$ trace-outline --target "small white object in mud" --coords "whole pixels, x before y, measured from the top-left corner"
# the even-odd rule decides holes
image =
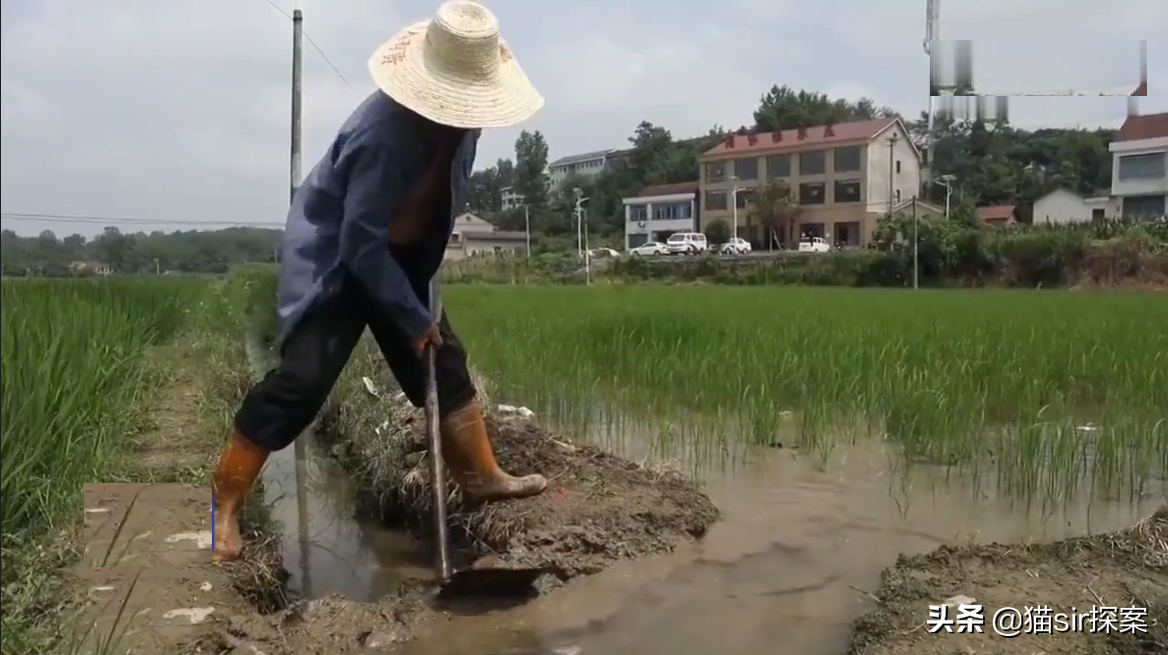
[[[562,646],[553,648],[551,652],[554,655],[579,655],[582,651],[582,647],[577,645],[573,645],[571,646]]]
[[[203,582],[200,586],[200,590],[206,592],[206,591],[210,591],[213,589],[213,585],[209,582]]]
[[[363,376],[362,379],[365,388],[368,393],[375,397],[380,397],[380,392],[376,388],[372,380],[368,377]]]
[[[95,507],[93,508],[86,508],[84,513],[95,514],[99,514],[108,513],[111,511],[109,508],[99,507]]]
[[[1091,423],[1087,423],[1077,427],[1077,431],[1082,432],[1095,432],[1099,429],[1097,426]]]
[[[208,616],[214,612],[214,607],[208,607],[204,608],[191,608],[170,610],[164,614],[164,619],[173,619],[183,617],[187,618],[192,625],[199,624],[205,621]]]
[[[208,530],[204,531],[177,533],[166,538],[166,543],[177,543],[183,541],[193,541],[198,549],[209,549],[212,545],[212,533]]]
[[[507,414],[518,415],[526,419],[534,417],[534,412],[525,406],[516,406],[504,404],[497,405],[497,409],[500,413]]]
[[[960,605],[971,605],[977,603],[975,598],[959,594],[951,597],[944,601],[943,604],[948,606],[952,609],[956,609]]]
[[[97,593],[106,592],[110,592],[115,590],[115,586],[105,585],[103,586],[97,586],[92,588],[92,591]]]

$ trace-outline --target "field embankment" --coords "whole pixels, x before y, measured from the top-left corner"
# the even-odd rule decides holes
[[[108,280],[5,281],[2,286],[3,474],[3,652],[117,653],[140,647],[141,631],[134,628],[131,596],[141,597],[167,585],[151,567],[139,563],[142,572],[117,584],[104,584],[118,564],[108,560],[141,518],[130,510],[156,493],[170,494],[178,505],[150,505],[175,521],[189,513],[190,531],[209,521],[203,503],[188,504],[195,497],[209,501],[208,472],[223,438],[222,406],[231,401],[231,384],[214,357],[235,341],[206,309],[218,298],[207,280],[171,279],[118,279]],[[228,575],[230,593],[241,591],[268,598],[277,586],[271,576],[257,576],[270,565],[271,549],[255,548],[254,566],[243,576]],[[83,490],[88,486],[113,503],[108,507],[87,507],[82,524]],[[122,595],[116,603],[91,596],[91,590],[108,588]],[[95,537],[110,541],[103,557],[86,550]],[[208,566],[209,552],[196,561]],[[122,574],[135,565],[123,561]],[[178,483],[151,486],[132,483]]]
[[[1168,504],[1136,526],[1115,533],[1071,539],[1049,544],[996,544],[944,547],[932,553],[902,557],[884,573],[876,595],[880,607],[857,621],[848,652],[852,655],[945,655],[958,652],[999,655],[1042,652],[1101,655],[1140,655],[1168,652]],[[961,631],[953,624],[928,623],[930,606],[951,605],[945,618],[958,619],[957,604],[981,605],[985,623],[979,631]],[[1028,607],[1045,607],[1012,627],[994,621],[995,613],[1021,611]],[[1068,614],[1075,615],[1073,628],[1069,627]]]

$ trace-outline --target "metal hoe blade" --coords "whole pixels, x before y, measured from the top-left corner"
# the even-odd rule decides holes
[[[452,566],[447,521],[445,468],[442,454],[436,373],[436,349],[432,346],[427,346],[425,356],[428,368],[425,413],[431,469],[434,534],[437,550],[435,572],[441,595],[446,597],[467,595],[484,596],[511,596],[531,591],[534,582],[548,571],[544,569],[518,568],[494,568],[488,567],[457,570]],[[431,315],[436,322],[441,320],[442,308],[436,282],[431,282],[429,291]]]

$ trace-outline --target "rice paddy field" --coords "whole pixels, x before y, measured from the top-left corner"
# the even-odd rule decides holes
[[[1021,501],[1057,506],[1079,496],[1134,499],[1164,485],[1168,461],[1168,296],[1138,292],[906,291],[817,288],[622,285],[589,287],[447,285],[444,299],[453,324],[498,401],[525,405],[565,430],[641,442],[650,455],[687,462],[699,476],[701,468],[740,461],[760,447],[793,446],[822,460],[862,440],[883,440],[899,451],[902,474],[921,464],[947,466],[956,476],[993,485]],[[24,625],[51,613],[48,569],[63,561],[44,544],[76,522],[83,483],[129,479],[127,436],[141,430],[167,372],[149,354],[181,337],[242,343],[245,319],[267,330],[271,275],[252,271],[224,282],[176,279],[113,279],[97,281],[5,280],[0,286],[2,407],[3,653],[30,652],[21,637]],[[223,385],[238,390],[239,379],[223,379]]]
[[[1168,405],[1163,400],[1168,374],[1168,299],[1152,294],[992,291],[905,291],[804,288],[622,286],[596,289],[579,287],[451,287],[446,292],[451,319],[473,357],[505,397],[569,424],[618,435],[626,421],[648,427],[658,451],[690,453],[689,462],[735,456],[749,446],[771,444],[787,424],[787,439],[826,456],[840,444],[871,437],[886,438],[903,447],[906,466],[918,462],[956,464],[976,478],[989,477],[1021,498],[1055,503],[1089,487],[1104,495],[1136,493],[1168,471]]]

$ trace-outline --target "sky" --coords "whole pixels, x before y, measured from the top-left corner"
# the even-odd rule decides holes
[[[70,222],[3,218],[3,227],[20,233],[95,234],[107,223],[129,231],[282,223],[288,203],[291,24],[292,0],[202,0],[198,2],[46,0],[0,1],[0,183],[3,213],[86,216],[126,220]],[[627,147],[629,136],[642,119],[663,125],[679,138],[704,134],[711,126],[747,126],[762,94],[776,83],[855,99],[865,95],[914,117],[927,107],[929,62],[923,51],[925,0],[837,0],[819,4],[786,0],[593,0],[589,2],[487,0],[517,58],[547,103],[526,125],[485,133],[479,149],[478,168],[511,156],[519,129],[541,129],[549,143],[550,159],[592,150]],[[1140,100],[1140,113],[1168,111],[1168,42],[1152,26],[1168,24],[1168,3],[1163,0],[941,0],[941,38],[974,40],[975,82],[979,90],[1003,93],[1048,93],[1062,89],[1127,94],[1139,83],[1139,40],[1148,39],[1149,97]],[[435,0],[301,0],[306,34],[324,55],[305,43],[303,136],[304,173],[314,165],[349,112],[373,90],[365,65],[372,52],[400,28],[434,14]],[[1019,127],[1119,126],[1126,114],[1126,98],[1013,97],[1009,117]]]

